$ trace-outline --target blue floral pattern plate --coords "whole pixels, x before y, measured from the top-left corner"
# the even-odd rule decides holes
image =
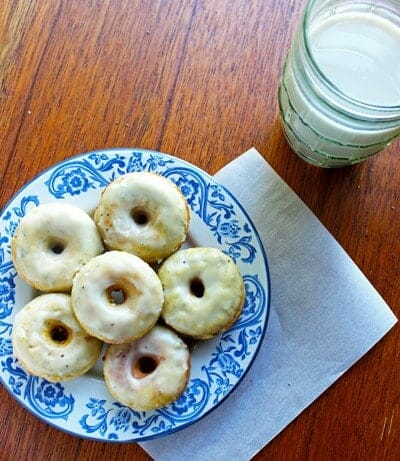
[[[47,423],[72,434],[97,440],[138,441],[150,439],[171,433],[197,421],[221,403],[237,386],[253,362],[266,330],[270,301],[270,283],[266,256],[257,232],[245,211],[229,191],[200,169],[180,159],[158,152],[139,149],[109,149],[88,153],[69,159],[42,173],[18,192],[4,209],[0,217],[0,377],[4,385],[20,404]],[[211,340],[197,342],[191,352],[191,374],[186,390],[175,402],[158,410],[145,412],[132,410],[115,401],[108,392],[103,381],[101,359],[85,376],[60,383],[50,383],[44,379],[32,376],[25,372],[14,356],[10,337],[15,314],[37,294],[18,277],[12,263],[10,245],[13,234],[20,220],[31,208],[50,201],[60,201],[75,204],[90,212],[94,210],[103,187],[117,177],[131,171],[152,171],[167,177],[181,189],[190,206],[192,217],[188,240],[202,246],[214,245],[232,257],[241,270],[245,282],[246,298],[242,314],[230,330]]]

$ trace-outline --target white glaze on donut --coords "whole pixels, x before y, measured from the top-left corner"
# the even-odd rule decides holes
[[[73,378],[84,374],[94,365],[100,354],[102,347],[102,342],[95,338],[91,337],[81,327],[74,316],[69,295],[57,293],[59,294],[46,294],[36,297],[15,315],[12,334],[12,342],[14,354],[29,373],[42,377],[50,381],[60,381]]]
[[[12,240],[12,255],[15,268],[22,279],[35,288],[41,291],[67,291],[71,289],[73,276],[89,259],[103,252],[103,246],[100,235],[95,224],[88,214],[81,209],[72,205],[56,202],[41,205],[30,211],[21,221]]]
[[[75,276],[71,293],[74,312],[85,330],[94,336],[108,343],[121,343],[130,341],[143,335],[153,327],[159,317],[163,302],[163,295],[160,281],[153,269],[145,262],[135,255],[119,251],[110,251],[91,259]],[[112,297],[113,291],[118,296]]]
[[[189,221],[189,212],[187,204],[181,192],[172,182],[157,174],[144,172],[136,172],[127,174],[118,178],[108,185],[103,192],[95,212],[94,218],[106,245],[110,249],[126,251],[137,255],[148,262],[158,262],[179,248],[186,238]]]
[[[145,336],[131,343],[120,345],[110,345],[107,350],[104,363],[104,374],[105,382],[110,392],[117,400],[131,408],[138,410],[150,410],[164,406],[178,398],[185,388],[190,373],[189,351],[184,342],[173,332],[167,328],[157,325]],[[152,366],[140,364],[146,361]]]
[[[245,294],[243,281],[239,271],[233,260],[218,249],[197,247],[179,251],[174,254],[164,261],[158,272],[164,291],[164,303],[162,316],[166,323],[180,333],[199,339],[207,339],[220,333],[230,327],[240,314],[244,301]]]

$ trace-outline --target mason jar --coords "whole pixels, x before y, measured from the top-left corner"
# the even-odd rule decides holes
[[[279,88],[279,108],[284,134],[294,152],[309,163],[324,167],[337,167],[357,163],[373,155],[389,145],[400,133],[400,2],[392,0],[371,1],[323,0],[310,0],[307,4],[286,59]]]

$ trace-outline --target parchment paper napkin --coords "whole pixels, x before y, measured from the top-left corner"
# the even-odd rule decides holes
[[[271,313],[264,341],[251,369],[230,397],[211,413],[193,425],[174,434],[140,444],[152,457],[159,461],[248,460],[253,456],[309,405],[377,342],[396,323],[396,318],[381,297],[341,247],[315,216],[258,153],[255,149],[251,149],[219,171],[215,177],[233,193],[246,209],[258,230],[265,246],[271,275],[272,295]]]

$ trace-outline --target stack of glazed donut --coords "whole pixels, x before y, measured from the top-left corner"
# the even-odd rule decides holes
[[[187,237],[190,215],[187,203],[180,190],[169,180],[155,173],[137,172],[124,175],[110,183],[103,191],[92,219],[87,213],[78,207],[58,202],[41,205],[29,212],[20,222],[12,241],[12,258],[18,274],[23,280],[41,293],[16,314],[13,327],[12,340],[15,355],[28,372],[54,382],[79,377],[93,367],[106,343],[103,371],[107,388],[118,401],[136,410],[149,410],[161,407],[175,400],[185,389],[190,374],[190,353],[185,342],[186,338],[208,339],[228,329],[240,315],[245,297],[242,277],[233,260],[216,248],[179,249]]]

